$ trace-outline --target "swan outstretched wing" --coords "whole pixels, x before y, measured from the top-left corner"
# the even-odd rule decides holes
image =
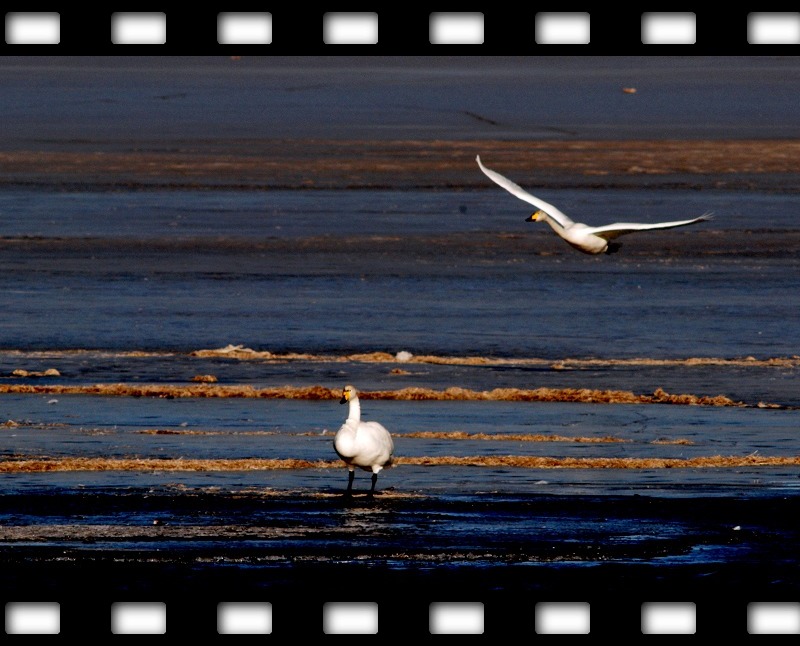
[[[707,213],[695,218],[686,220],[651,223],[616,223],[595,227],[587,227],[586,232],[608,240],[616,238],[623,235],[639,231],[655,230],[675,228],[685,226],[712,219],[712,213]]]
[[[532,195],[523,189],[515,183],[497,172],[487,168],[482,163],[478,155],[476,160],[482,172],[494,182],[516,197],[526,202],[547,213],[550,217],[559,222],[563,228],[575,224],[570,218],[556,207],[543,200]]]

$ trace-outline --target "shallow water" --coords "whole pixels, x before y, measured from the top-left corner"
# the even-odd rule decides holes
[[[577,255],[549,230],[523,222],[525,210],[491,191],[445,192],[342,192],[196,193],[73,194],[67,197],[17,190],[0,202],[9,230],[3,239],[1,307],[9,313],[2,328],[5,349],[43,350],[84,348],[187,351],[241,344],[256,350],[343,353],[374,351],[557,358],[592,357],[792,356],[798,346],[798,332],[790,321],[794,303],[781,295],[798,291],[794,247],[779,249],[776,237],[797,235],[791,196],[760,195],[758,208],[770,224],[753,230],[747,209],[732,207],[733,196],[717,192],[698,196],[680,191],[607,191],[561,191],[560,201],[592,213],[595,219],[631,218],[642,202],[650,204],[648,220],[711,209],[725,215],[687,230],[630,236],[619,255],[599,258]]]
[[[164,465],[153,472],[114,473],[61,471],[55,466],[45,474],[10,471],[4,475],[6,492],[76,487],[142,486],[142,480],[195,487],[257,488],[338,494],[347,475],[331,456],[333,434],[340,424],[344,410],[333,401],[254,399],[184,399],[17,395],[6,394],[3,407],[16,412],[16,423],[2,428],[0,452],[8,461],[44,457],[56,461],[67,458],[137,459],[156,458]],[[381,420],[394,434],[397,455],[402,458],[425,457],[433,459],[467,456],[538,456],[554,458],[688,459],[715,456],[797,456],[794,410],[775,410],[655,405],[592,405],[577,403],[447,402],[407,402],[369,401],[370,416]],[[693,495],[699,490],[708,495],[791,493],[800,486],[796,465],[776,466],[743,465],[731,468],[621,468],[601,469],[462,467],[445,463],[422,466],[401,464],[380,474],[381,485],[395,495],[460,497],[489,492],[510,494],[531,493],[563,495],[619,493],[671,496]],[[302,460],[314,463],[293,469],[258,468],[249,473],[212,464],[216,461],[249,460]],[[207,468],[187,473],[177,468],[180,460],[208,460]],[[369,485],[367,473],[356,478],[362,487]],[[316,462],[334,462],[320,469]]]

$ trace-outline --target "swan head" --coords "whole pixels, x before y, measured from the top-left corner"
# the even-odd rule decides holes
[[[343,390],[341,399],[339,403],[343,404],[347,403],[358,396],[355,388],[350,385],[346,385]]]
[[[538,210],[530,215],[525,221],[529,222],[543,220],[546,218],[546,213],[542,210]]]

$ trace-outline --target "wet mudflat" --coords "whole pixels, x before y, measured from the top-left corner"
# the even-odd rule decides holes
[[[702,497],[494,495],[442,498],[379,493],[371,500],[361,491],[349,499],[336,492],[318,496],[184,491],[181,495],[127,490],[51,496],[31,494],[3,497],[2,580],[5,588],[23,597],[68,599],[78,586],[84,599],[152,599],[154,595],[179,600],[258,598],[270,601],[396,599],[424,589],[427,599],[451,600],[576,600],[632,599],[685,600],[688,589],[699,599],[708,595],[734,603],[756,598],[764,600],[794,597],[798,592],[796,554],[798,501],[794,496]]]

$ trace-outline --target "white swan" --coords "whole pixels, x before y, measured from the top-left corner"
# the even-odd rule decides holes
[[[516,197],[535,206],[537,210],[525,221],[546,221],[556,233],[574,248],[588,254],[612,253],[618,251],[620,245],[611,241],[620,236],[640,231],[674,228],[693,224],[711,219],[711,213],[707,213],[693,219],[654,223],[616,223],[594,227],[575,222],[554,206],[532,195],[510,180],[496,172],[485,167],[477,155],[476,160],[481,170],[493,181]]]
[[[394,446],[391,435],[387,429],[378,422],[361,420],[360,402],[357,391],[352,385],[345,385],[339,404],[349,403],[349,413],[345,422],[337,432],[333,441],[334,448],[339,457],[344,461],[349,471],[347,495],[351,495],[356,466],[372,473],[372,484],[369,496],[374,494],[378,474],[381,470],[392,466]]]

